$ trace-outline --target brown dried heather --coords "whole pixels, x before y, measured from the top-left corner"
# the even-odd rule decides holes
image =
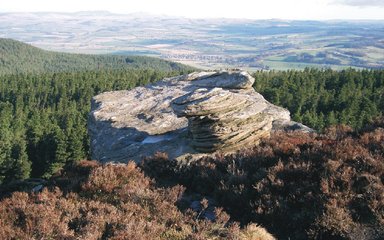
[[[133,239],[137,240],[158,239],[254,239],[249,237],[249,230],[243,234],[238,225],[228,223],[229,216],[220,209],[216,210],[216,222],[199,219],[196,214],[190,210],[183,213],[177,209],[176,203],[183,193],[184,187],[177,185],[171,188],[157,188],[151,180],[143,175],[141,171],[134,163],[113,165],[114,164],[100,165],[94,162],[83,161],[77,165],[70,166],[61,176],[57,176],[51,180],[51,184],[58,183],[68,193],[64,194],[57,187],[45,188],[42,192],[34,194],[30,193],[14,192],[11,197],[3,199],[0,203],[0,233],[1,239],[96,239]],[[252,231],[262,237],[256,239],[274,239],[268,233],[260,235],[264,229],[253,229]]]
[[[187,190],[212,197],[236,220],[244,224],[251,222],[260,223],[270,231],[282,239],[384,239],[384,137],[383,120],[359,133],[345,126],[330,128],[323,135],[299,133],[276,133],[254,149],[248,149],[231,156],[201,159],[189,165],[171,169],[163,169],[162,172],[173,173],[167,178],[185,186]],[[151,163],[147,159],[143,167],[146,171]],[[152,170],[147,173],[160,181]],[[175,165],[168,162],[167,166]]]

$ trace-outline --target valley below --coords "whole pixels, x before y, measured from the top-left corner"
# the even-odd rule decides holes
[[[283,70],[290,69],[303,69],[307,67],[332,68],[338,70],[351,67],[358,68],[384,68],[384,21],[320,21],[266,20],[229,19],[192,19],[159,15],[148,15],[140,13],[127,15],[115,14],[107,12],[78,12],[76,13],[0,13],[0,37],[19,40],[47,50],[81,53],[103,54],[108,53],[120,55],[140,55],[157,57],[190,65],[195,67],[207,69],[230,68],[240,68],[248,70],[271,69]]]

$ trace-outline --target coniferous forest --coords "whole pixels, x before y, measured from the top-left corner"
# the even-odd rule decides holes
[[[128,89],[161,79],[167,76],[184,73],[181,71],[169,72],[158,70],[144,69],[134,70],[116,70],[67,73],[50,73],[38,75],[10,75],[0,76],[0,129],[1,133],[0,138],[0,181],[3,182],[30,177],[49,177],[58,170],[66,163],[88,158],[89,146],[87,132],[87,120],[90,109],[90,101],[93,96],[105,91]]]
[[[150,68],[158,70],[167,71],[180,70],[189,68],[178,63],[163,60],[155,58],[140,56],[99,55],[64,53],[43,50],[21,42],[10,39],[6,39],[0,38],[0,74],[24,74],[40,73],[75,72],[100,70],[123,69],[137,69]]]
[[[306,69],[303,71],[292,70],[288,71],[268,71],[254,73],[255,81],[255,89],[271,102],[277,105],[285,107],[291,112],[291,116],[294,121],[301,122],[317,130],[323,130],[327,127],[338,124],[344,124],[354,128],[359,129],[371,121],[375,117],[382,116],[384,107],[384,70],[361,70],[349,69],[340,71],[312,69]]]
[[[86,124],[92,96],[105,91],[129,89],[161,79],[167,76],[182,74],[193,69],[179,65],[171,65],[160,60],[153,61],[149,57],[147,64],[143,65],[139,62],[133,67],[122,68],[118,66],[105,69],[85,71],[81,68],[77,71],[67,72],[60,69],[56,72],[36,73],[20,73],[8,74],[8,68],[0,67],[0,132],[1,130],[0,182],[8,182],[12,180],[30,177],[49,177],[67,163],[75,161],[89,157],[89,147]],[[293,120],[303,123],[317,130],[321,131],[327,127],[338,124],[345,124],[357,129],[368,123],[374,118],[381,116],[384,108],[384,70],[357,70],[351,69],[340,71],[312,69],[307,69],[303,71],[292,70],[288,71],[260,71],[253,74],[256,80],[254,86],[266,99],[275,104],[287,108],[291,113]],[[25,44],[18,43],[13,53],[24,54]],[[38,49],[33,50],[42,52],[35,57],[39,59],[44,57],[45,52]],[[4,44],[10,53],[9,41]],[[54,56],[53,52],[48,52],[50,56]]]
[[[99,55],[95,56],[89,55],[65,54],[46,51],[10,39],[0,39],[0,93],[0,183],[5,183],[13,180],[31,177],[49,177],[67,163],[87,158],[89,154],[89,147],[86,124],[90,108],[90,101],[93,96],[105,91],[129,89],[161,79],[167,76],[177,75],[191,71],[189,67],[157,59],[145,57],[130,57]],[[105,66],[96,70],[99,65]]]
[[[102,165],[82,160],[89,159],[89,139],[87,133],[87,121],[92,97],[104,91],[129,89],[167,77],[192,72],[193,68],[156,59],[140,57],[70,55],[43,51],[7,39],[0,47],[0,78],[0,198],[4,198],[0,203],[0,233],[16,239],[111,239],[129,235],[134,239],[149,239],[155,235],[161,239],[209,239],[219,235],[227,239],[273,239],[265,230],[251,223],[260,223],[276,236],[285,239],[381,239],[384,235],[384,200],[382,195],[384,178],[383,149],[384,70],[345,70],[313,69],[281,71],[261,71],[252,73],[256,80],[253,87],[271,102],[289,109],[293,119],[315,129],[318,133],[279,133],[262,142],[259,146],[239,154],[203,159],[181,168],[172,160],[161,154],[145,160],[138,166],[132,163],[125,165]],[[179,201],[184,191],[213,197],[221,208],[215,209],[216,222],[201,219],[201,215],[208,207],[206,200],[201,201],[201,211],[197,213],[184,211],[188,206]],[[49,188],[37,193],[12,193],[12,183],[29,178],[47,179]],[[17,63],[17,56],[30,51],[29,63]],[[59,62],[68,60],[67,67],[48,65],[60,55]],[[47,210],[53,218],[50,222],[43,213]],[[117,64],[106,64],[114,58]],[[133,230],[138,223],[141,231]],[[42,63],[46,55],[49,61]]]

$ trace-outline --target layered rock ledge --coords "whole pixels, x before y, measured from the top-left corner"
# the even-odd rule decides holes
[[[128,91],[118,91],[102,93],[93,98],[88,126],[91,142],[91,150],[92,158],[104,162],[126,162],[130,160],[140,161],[144,157],[151,156],[157,152],[166,152],[170,158],[177,158],[181,160],[186,160],[199,157],[208,153],[212,154],[218,151],[228,152],[236,150],[249,145],[257,144],[260,139],[268,136],[273,129],[282,129],[295,125],[290,120],[289,111],[268,102],[251,87],[255,80],[247,72],[241,71],[214,71],[212,72],[197,72],[189,74],[165,79],[156,83],[142,87],[138,87]],[[307,130],[304,125],[294,130]]]
[[[271,115],[263,112],[266,107],[265,101],[260,101],[259,97],[255,98],[253,94],[238,92],[233,92],[219,88],[207,89],[199,89],[173,100],[172,105],[175,112],[178,117],[187,117],[189,121],[188,129],[191,133],[191,146],[196,150],[200,152],[230,151],[238,149],[245,146],[258,144],[259,140],[264,137],[268,137],[271,131],[273,118]]]

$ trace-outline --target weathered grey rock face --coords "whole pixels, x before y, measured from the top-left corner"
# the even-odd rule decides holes
[[[220,71],[218,72],[198,72],[187,75],[185,78],[181,78],[181,80],[185,80],[194,81],[193,84],[199,87],[216,87],[234,89],[244,89],[251,88],[254,82],[254,78],[244,71]]]
[[[211,89],[199,89],[173,100],[172,107],[178,117],[187,117],[189,120],[189,130],[192,136],[191,142],[191,146],[198,151],[203,152],[213,152],[218,150],[225,151],[233,150],[250,145],[257,144],[261,138],[269,136],[272,126],[273,117],[269,114],[263,112],[266,108],[265,101],[260,101],[260,97],[254,98],[252,94],[239,92],[233,92],[219,88]]]
[[[286,125],[290,123],[289,112],[268,102],[252,88],[254,80],[248,73],[241,71],[221,71],[219,72],[198,72],[166,79],[153,84],[127,91],[106,92],[94,97],[88,125],[89,132],[91,139],[91,148],[92,158],[105,162],[111,161],[124,162],[131,160],[140,161],[143,157],[150,156],[159,151],[168,153],[170,158],[188,159],[203,156],[204,152],[227,151],[237,149],[241,146],[257,143],[260,138],[268,136],[274,121],[278,120]]]

